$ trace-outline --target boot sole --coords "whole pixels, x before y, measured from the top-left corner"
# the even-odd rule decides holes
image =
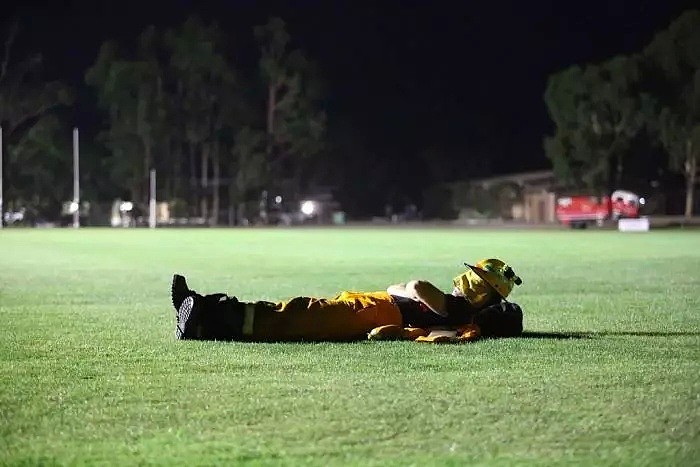
[[[184,299],[181,305],[178,309],[177,314],[177,322],[175,334],[177,339],[181,340],[186,339],[185,334],[186,328],[194,306],[194,298],[190,296]]]

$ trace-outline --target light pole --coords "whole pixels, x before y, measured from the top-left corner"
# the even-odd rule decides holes
[[[4,228],[3,227],[3,219],[4,215],[3,206],[3,139],[2,128],[0,125],[0,229]]]
[[[80,217],[80,206],[79,183],[79,132],[78,128],[73,128],[73,162],[74,166],[73,195],[73,201],[72,205],[73,213],[73,228],[79,228],[80,224],[79,215]]]
[[[149,212],[149,228],[156,228],[156,170],[151,168],[150,173],[150,189]]]

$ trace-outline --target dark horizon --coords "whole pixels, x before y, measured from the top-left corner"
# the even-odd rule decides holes
[[[89,2],[78,0],[61,5],[27,2],[4,8],[5,21],[16,14],[22,22],[15,55],[37,50],[44,55],[44,71],[48,77],[60,79],[77,88],[85,88],[84,75],[104,41],[112,39],[127,47],[151,23],[162,29],[177,27],[190,15],[216,21],[229,36],[233,65],[251,74],[258,56],[252,29],[274,15],[284,19],[293,42],[317,62],[328,89],[329,129],[346,122],[366,141],[369,149],[385,160],[415,163],[426,148],[435,147],[437,151],[462,160],[481,159],[484,174],[499,174],[550,167],[542,147],[542,139],[552,128],[543,99],[547,76],[568,66],[601,61],[616,55],[636,53],[693,2],[659,2],[644,0],[627,9],[623,3],[598,2],[570,5],[547,1],[525,6],[515,2],[470,6],[415,2],[333,2],[307,1],[287,2],[221,1],[199,2],[180,0],[169,2]],[[73,114],[75,126],[91,128],[97,115],[85,90],[80,90]]]

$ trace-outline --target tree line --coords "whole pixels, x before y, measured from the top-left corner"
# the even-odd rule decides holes
[[[118,197],[146,206],[150,169],[157,169],[159,199],[171,201],[176,215],[203,217],[211,226],[221,222],[224,207],[240,216],[245,203],[259,203],[262,193],[295,195],[316,183],[332,181],[345,196],[344,203],[373,201],[383,207],[381,177],[387,176],[349,123],[342,120],[331,129],[324,110],[326,90],[316,64],[299,49],[294,49],[284,21],[275,17],[251,30],[257,41],[257,65],[253,73],[236,63],[226,33],[216,24],[192,17],[177,27],[166,29],[147,27],[132,45],[106,41],[83,79],[100,114],[97,136],[81,143],[81,199],[108,201]],[[688,11],[674,21],[637,54],[614,57],[601,63],[571,66],[548,77],[544,100],[555,130],[544,138],[544,150],[563,188],[604,193],[623,186],[638,165],[681,174],[685,182],[685,215],[692,216],[700,150],[700,11]],[[0,52],[0,121],[3,131],[5,208],[26,207],[38,217],[55,218],[63,202],[71,198],[70,113],[78,92],[58,81],[44,80],[41,55],[20,56],[13,51],[21,28],[17,21],[7,27]],[[640,160],[649,147],[662,156],[649,162]],[[448,180],[450,173],[432,174],[434,183]],[[358,177],[367,182],[361,187],[356,183]]]
[[[644,146],[659,147],[664,157],[653,166],[657,173],[666,170],[681,174],[685,181],[685,216],[690,217],[693,213],[695,185],[697,181],[700,152],[700,11],[687,11],[656,35],[641,52],[627,56],[617,56],[603,62],[583,66],[575,65],[549,76],[544,99],[556,131],[544,139],[545,152],[562,184],[568,188],[610,193],[613,188],[620,188],[632,166],[640,162],[639,149]]]
[[[215,226],[220,220],[221,205],[237,207],[252,199],[259,199],[263,189],[296,194],[311,180],[313,161],[323,150],[326,126],[321,79],[314,64],[299,49],[292,49],[284,21],[276,17],[253,29],[260,50],[256,75],[249,76],[237,69],[227,46],[227,37],[218,25],[192,17],[175,29],[160,30],[152,26],[144,30],[131,50],[113,41],[105,42],[84,77],[104,118],[96,143],[81,150],[81,178],[91,181],[84,184],[82,199],[129,199],[143,206],[148,202],[150,169],[158,173],[158,198],[172,201],[182,215],[202,217]],[[0,116],[6,140],[5,198],[18,206],[31,207],[38,216],[50,216],[70,194],[70,144],[65,135],[71,133],[61,121],[61,112],[75,100],[74,91],[59,82],[46,82],[41,79],[41,57],[37,55],[18,62],[12,61],[11,49],[19,28],[14,22],[6,38],[0,80]]]

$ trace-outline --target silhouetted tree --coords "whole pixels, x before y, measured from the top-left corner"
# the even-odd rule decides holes
[[[639,69],[635,58],[619,56],[597,65],[589,65],[584,68],[574,66],[550,77],[545,94],[545,99],[550,115],[556,126],[556,135],[545,138],[545,151],[559,177],[570,186],[583,186],[596,190],[607,190],[621,184],[623,178],[624,160],[631,141],[643,129],[645,110],[649,105],[649,99],[638,91]]]
[[[42,57],[38,54],[14,58],[12,51],[20,29],[19,21],[14,21],[8,26],[3,44],[0,66],[0,124],[3,130],[3,141],[7,154],[4,170],[7,206],[24,207],[44,216],[58,215],[58,204],[62,198],[70,196],[68,190],[63,190],[65,180],[70,181],[72,159],[70,155],[70,129],[63,128],[52,113],[60,107],[73,104],[73,93],[67,86],[57,81],[46,81],[41,77]]]
[[[686,183],[686,196],[684,213],[687,218],[693,215],[694,193],[698,172],[698,161],[700,157],[700,11],[694,10],[684,13],[665,30],[656,35],[644,52],[644,56],[650,67],[650,90],[657,103],[650,121],[650,126],[669,155],[669,168],[684,175]]]
[[[291,179],[297,188],[301,178],[305,160],[320,153],[325,129],[326,115],[320,108],[321,91],[318,78],[313,65],[299,50],[288,51],[290,37],[286,30],[284,21],[279,18],[271,18],[266,24],[255,28],[255,33],[261,45],[260,71],[267,91],[266,102],[266,166],[268,180],[278,182],[283,178]]]
[[[234,68],[225,57],[223,50],[224,35],[216,24],[206,25],[196,18],[189,18],[179,30],[167,32],[167,42],[171,51],[170,65],[174,72],[179,115],[178,126],[183,134],[189,158],[189,169],[191,186],[195,185],[196,175],[199,171],[200,203],[200,214],[212,224],[217,224],[220,199],[220,185],[222,166],[222,155],[229,154],[233,134],[246,118],[241,116],[243,106],[237,101],[241,98]],[[211,214],[209,207],[210,197],[213,205]]]
[[[145,59],[128,60],[119,57],[117,43],[107,42],[101,48],[95,64],[87,71],[86,82],[97,89],[99,105],[108,112],[109,128],[99,136],[116,156],[114,170],[123,176],[131,194],[132,200],[146,204],[148,195],[148,173],[154,164],[153,152],[157,142],[156,138],[164,116],[161,102],[163,98],[161,71],[156,61]],[[148,29],[141,38],[142,42],[150,40],[149,35],[155,32]]]

